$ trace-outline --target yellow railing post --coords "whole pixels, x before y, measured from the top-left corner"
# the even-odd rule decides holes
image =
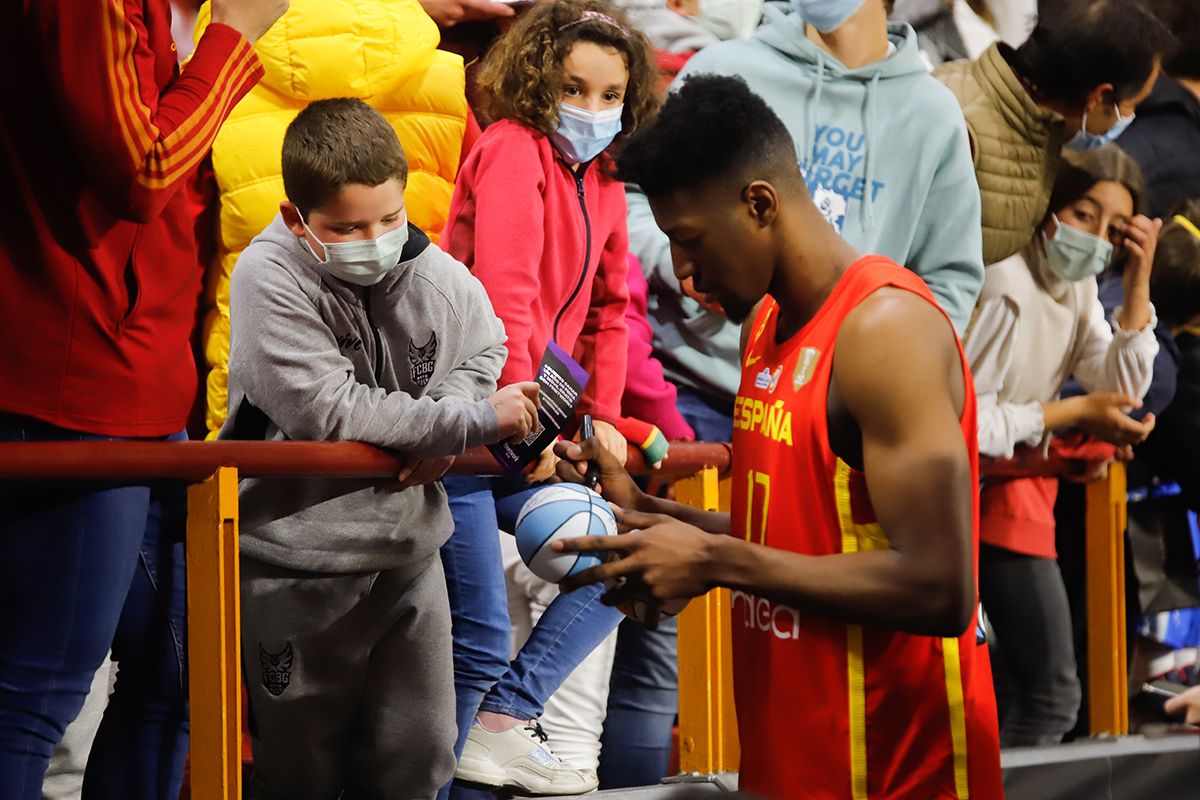
[[[1124,463],[1113,462],[1106,478],[1087,485],[1086,531],[1089,704],[1091,734],[1123,735],[1129,732],[1125,591],[1124,586],[1124,534],[1126,523],[1126,476]]]
[[[678,619],[680,767],[682,771],[706,773],[737,771],[739,752],[732,688],[732,667],[729,589],[718,589],[692,601]],[[674,485],[678,502],[712,511],[728,510],[728,481],[720,481],[716,468],[705,468],[694,475],[680,480]]]
[[[238,537],[238,474],[236,468],[222,467],[204,482],[188,487],[187,551],[189,644],[188,649],[191,746],[190,759],[191,796],[197,800],[241,800],[241,721],[242,717]]]

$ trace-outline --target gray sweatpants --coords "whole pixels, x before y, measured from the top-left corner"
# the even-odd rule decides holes
[[[252,795],[256,800],[336,800],[341,796],[358,800],[412,800],[432,798],[455,772],[453,749],[456,735],[450,615],[441,561],[436,552],[418,562],[384,572],[359,574],[299,572],[242,557],[241,586],[243,655],[249,696],[254,763]]]

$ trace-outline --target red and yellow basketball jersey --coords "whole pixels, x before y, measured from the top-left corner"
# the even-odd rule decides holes
[[[986,644],[977,643],[976,625],[958,638],[936,638],[853,625],[806,613],[742,592],[732,593],[735,696],[741,743],[741,789],[769,798],[904,800],[943,798],[990,800],[1003,797],[995,704]],[[779,308],[770,297],[760,307],[743,360],[742,382],[734,413],[732,534],[770,547],[817,556],[886,548],[889,543],[874,514],[863,475],[833,454],[828,437],[826,408],[836,339],[843,320],[859,303],[882,286],[898,287],[937,305],[924,283],[916,275],[879,256],[860,259],[848,268],[823,306],[802,330],[781,345],[774,341]],[[968,382],[960,429],[978,482],[975,394],[965,358],[962,367]],[[973,510],[977,565],[978,501]]]

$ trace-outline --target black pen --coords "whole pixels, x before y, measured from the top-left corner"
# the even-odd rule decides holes
[[[599,469],[596,460],[589,460],[585,471],[583,475],[585,485],[589,488],[595,489],[599,479]],[[593,421],[590,414],[584,414],[581,422],[580,437],[582,443],[595,437]]]

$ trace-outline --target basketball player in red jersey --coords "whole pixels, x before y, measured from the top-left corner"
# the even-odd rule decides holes
[[[732,515],[705,512],[643,494],[618,464],[592,443],[560,444],[560,477],[580,481],[581,461],[598,459],[604,493],[622,508],[626,534],[556,543],[558,550],[610,552],[617,557],[567,585],[618,579],[606,602],[693,597],[720,585],[732,589],[735,698],[742,746],[740,788],[765,797],[894,800],[1002,797],[996,713],[986,647],[977,635],[975,582],[978,533],[976,418],[973,383],[951,324],[919,277],[882,257],[861,255],[841,239],[809,198],[790,135],[772,111],[736,77],[694,76],[668,99],[656,123],[630,140],[619,160],[623,179],[639,183],[675,250],[676,275],[720,303],[735,322],[750,317],[734,416]]]

